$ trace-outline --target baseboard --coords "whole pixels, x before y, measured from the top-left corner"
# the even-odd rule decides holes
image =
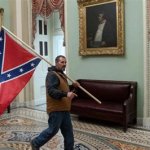
[[[137,126],[143,126],[143,118],[137,118]]]
[[[143,118],[143,126],[146,127],[150,128],[150,118],[149,117],[145,118],[147,117]]]
[[[149,117],[145,118],[147,117],[143,118],[137,118],[137,126],[141,127],[145,129],[150,129],[150,118]]]

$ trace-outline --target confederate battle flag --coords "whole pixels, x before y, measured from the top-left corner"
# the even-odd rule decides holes
[[[41,59],[36,56],[28,51],[10,36],[6,31],[2,29],[0,33],[0,115],[4,112],[9,105],[15,98],[19,93],[25,86],[32,76],[32,75],[34,72],[35,68],[39,63]]]

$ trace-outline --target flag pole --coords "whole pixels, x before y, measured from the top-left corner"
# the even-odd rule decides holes
[[[31,50],[32,52],[33,53],[40,58],[46,62],[51,66],[53,66],[51,63],[39,54],[36,52],[35,51],[35,50],[28,45],[14,34],[5,27],[2,25],[2,28],[6,30],[9,34],[15,38],[20,42],[26,47]],[[99,100],[94,96],[90,93],[84,88],[80,85],[79,88],[82,90],[97,102],[100,104],[101,104],[101,101]],[[67,78],[73,83],[75,83],[75,81],[66,75]],[[31,52],[29,50],[27,51]]]
[[[0,8],[0,30],[1,32],[3,21],[3,17],[4,9],[2,8]]]

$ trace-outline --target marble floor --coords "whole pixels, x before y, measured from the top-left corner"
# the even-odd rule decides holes
[[[22,108],[27,108],[40,111],[45,112],[46,112],[46,103],[40,102],[36,104],[35,105],[34,101],[29,101],[24,103],[20,103],[19,101],[19,103],[14,101],[11,105],[11,109]],[[150,131],[150,125],[148,126],[133,125],[130,125],[130,127],[143,130],[147,130]],[[75,115],[74,120],[76,117]]]
[[[72,115],[72,121],[74,130],[75,144],[75,150],[150,150],[150,131],[148,130],[138,128],[134,127],[129,127],[126,133],[123,132],[122,127],[115,125],[106,124],[98,122],[91,122],[87,120],[78,120],[77,116]],[[43,129],[47,128],[47,115],[45,111],[45,104],[36,106],[29,104],[23,105],[25,104],[12,104],[11,109],[11,113],[5,112],[0,118],[0,150],[31,150],[29,141],[34,137],[38,135]],[[62,136],[59,131],[58,134],[41,148],[41,150],[63,150],[63,140]]]

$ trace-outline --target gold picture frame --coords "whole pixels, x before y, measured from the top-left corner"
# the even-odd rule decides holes
[[[125,51],[124,50],[124,0],[78,0],[79,18],[79,55],[85,56],[88,55],[124,55]],[[99,23],[102,17],[102,15],[105,21],[101,21],[103,25],[100,27]],[[101,35],[97,34],[101,32]],[[99,27],[99,31],[97,30]]]

